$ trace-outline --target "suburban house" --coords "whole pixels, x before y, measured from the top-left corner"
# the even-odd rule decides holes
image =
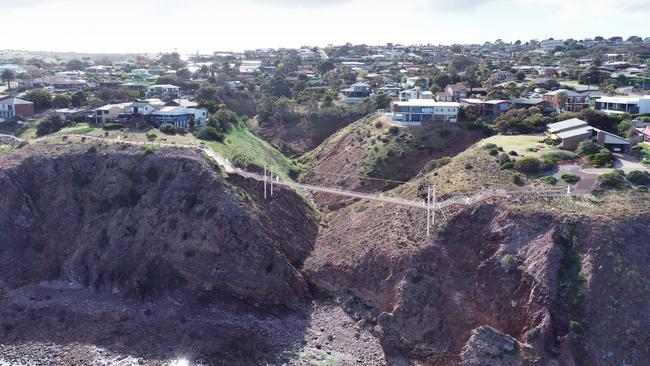
[[[542,111],[546,111],[550,109],[548,103],[542,98],[514,98],[510,100],[510,101],[513,108],[520,109],[527,109],[532,107],[536,107],[541,109]]]
[[[460,100],[468,97],[468,92],[469,90],[464,84],[460,83],[455,83],[457,84],[452,84],[447,86],[445,89],[445,94],[449,96],[451,96],[452,101],[456,102]]]
[[[86,111],[85,109],[71,108],[60,108],[62,109],[57,109],[56,108],[55,113],[62,117],[65,121],[83,121],[84,117],[85,117]]]
[[[117,120],[121,122],[129,122],[134,120],[143,122],[150,115],[165,104],[161,102],[155,105],[147,100],[137,100],[131,103],[127,103],[117,117]]]
[[[202,125],[208,117],[208,110],[201,108],[190,108],[179,106],[166,106],[151,113],[151,121],[155,125],[159,126],[165,123],[170,123],[174,125],[178,128],[187,128],[191,119],[194,119],[196,126]]]
[[[369,97],[372,93],[372,89],[370,85],[366,83],[362,82],[358,82],[345,89],[340,92],[344,99],[346,103],[350,104],[354,104],[361,103],[364,99]]]
[[[147,95],[151,96],[155,96],[166,97],[164,96],[173,97],[177,97],[180,91],[180,87],[172,85],[167,84],[163,85],[157,85],[149,86],[147,90]]]
[[[127,104],[110,104],[94,109],[92,114],[93,122],[97,124],[102,124],[116,120],[119,115],[124,109]]]
[[[378,94],[382,93],[392,97],[394,96],[398,96],[400,89],[398,86],[385,85],[376,89]]]
[[[437,101],[444,102],[453,102],[454,97],[452,93],[448,93],[447,91],[440,91],[435,94],[435,98]]]
[[[510,107],[511,103],[506,100],[491,100],[485,101],[478,99],[461,99],[460,104],[478,116],[481,117],[495,118],[506,112]]]
[[[427,122],[445,122],[456,123],[458,120],[458,113],[460,108],[460,104],[455,102],[438,102],[432,99],[409,99],[411,100],[400,102],[393,102],[391,106],[393,121],[403,125],[420,125]]]
[[[621,114],[625,113],[634,114],[650,114],[650,96],[615,96],[611,97],[601,97],[595,101],[595,109],[608,114]]]
[[[196,108],[199,104],[195,102],[185,98],[177,98],[179,99],[174,99],[164,104],[164,106],[187,107],[185,108]]]
[[[577,112],[589,107],[588,106],[588,96],[584,93],[563,89],[560,89],[543,94],[543,99],[548,103],[550,107],[557,111]],[[564,95],[565,99],[563,102],[562,95]]]
[[[433,93],[429,91],[422,91],[420,87],[416,87],[411,89],[405,90],[399,93],[399,100],[402,101],[407,101],[411,99],[433,99]]]
[[[628,152],[631,145],[630,141],[611,133],[589,126],[587,122],[576,118],[571,119],[547,125],[547,132],[561,140],[559,147],[566,150],[575,150],[578,146],[580,142],[587,140],[592,140],[612,151],[617,152]]]
[[[260,69],[262,65],[262,61],[258,60],[243,60],[239,68],[239,72],[243,74],[252,74],[257,73]]]
[[[29,101],[14,97],[0,97],[0,119],[21,118],[26,119],[34,116],[35,112],[34,103]]]

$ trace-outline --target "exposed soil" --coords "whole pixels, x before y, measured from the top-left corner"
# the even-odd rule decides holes
[[[364,192],[385,191],[395,187],[417,175],[431,160],[457,155],[482,137],[480,131],[470,130],[454,125],[428,126],[407,128],[395,125],[386,117],[362,119],[339,131],[317,148],[305,155],[302,159],[307,165],[307,171],[304,175],[304,180],[310,183],[328,186],[338,186],[342,188]],[[351,201],[317,193],[313,200],[325,208],[335,209]]]

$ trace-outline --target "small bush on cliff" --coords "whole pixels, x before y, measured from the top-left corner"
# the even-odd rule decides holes
[[[548,176],[544,178],[544,180],[545,182],[551,185],[556,185],[558,183],[558,179],[554,176]]]
[[[224,139],[224,132],[220,131],[214,127],[206,126],[199,129],[195,134],[198,139],[211,141],[215,141],[222,142]]]
[[[600,187],[609,189],[626,190],[627,186],[622,176],[614,171],[610,173],[606,173],[598,175],[597,180]]]
[[[509,273],[516,268],[516,262],[514,256],[510,254],[506,254],[500,258],[500,264],[505,273]]]
[[[540,160],[534,157],[523,157],[515,161],[514,166],[515,169],[521,172],[527,173],[531,172],[535,172],[541,170],[542,164]]]
[[[581,180],[581,179],[579,176],[566,173],[568,174],[563,174],[561,177],[562,180],[569,184],[574,184]]]
[[[650,178],[648,175],[648,173],[637,170],[633,170],[635,171],[630,171],[626,176],[627,179],[631,182],[637,185],[645,185],[649,183],[650,183]]]
[[[154,153],[155,151],[155,147],[152,145],[144,145],[146,146],[142,146],[140,153],[142,155],[149,155]]]

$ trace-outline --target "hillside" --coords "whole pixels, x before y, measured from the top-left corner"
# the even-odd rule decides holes
[[[310,208],[296,193],[278,187],[273,201],[262,199],[260,184],[236,177],[226,177],[191,150],[159,149],[144,155],[140,149],[95,145],[31,144],[8,155],[0,156],[0,248],[0,312],[2,316],[0,360],[13,364],[84,364],[125,362],[131,364],[165,365],[179,357],[208,365],[304,363],[308,360],[331,359],[379,365],[383,354],[375,339],[364,330],[355,338],[350,317],[338,307],[322,302],[312,304],[312,291],[298,270],[311,250],[319,228]],[[321,342],[330,343],[328,353],[321,349]],[[328,334],[336,334],[336,342],[327,341]]]
[[[383,191],[393,188],[401,181],[407,181],[417,175],[431,160],[455,155],[482,138],[480,131],[470,130],[454,125],[429,126],[418,128],[406,128],[392,124],[387,117],[372,115],[355,122],[337,132],[316,148],[301,157],[300,161],[304,164],[303,181],[330,186],[339,186],[348,189],[368,192]],[[316,195],[317,202],[322,202]]]
[[[436,185],[439,200],[489,189],[507,190],[511,196],[492,199],[470,207],[457,206],[437,213],[431,236],[427,238],[425,210],[359,201],[338,205],[335,197],[313,196],[321,205],[338,208],[317,217],[303,197],[280,187],[272,200],[262,200],[262,184],[233,176],[228,177],[191,150],[155,147],[154,152],[116,145],[71,143],[74,136],[30,145],[0,154],[0,265],[7,269],[0,276],[0,306],[3,319],[2,358],[27,363],[33,355],[47,354],[55,364],[86,363],[101,356],[162,365],[180,355],[209,364],[241,364],[488,365],[560,365],[641,364],[650,356],[646,321],[637,316],[645,311],[650,286],[646,245],[650,230],[650,194],[641,190],[607,191],[576,197],[539,195],[550,188],[542,173],[522,174],[519,184],[513,180],[513,170],[502,169],[492,151],[498,147],[537,157],[556,148],[539,144],[538,137],[496,136],[480,141],[448,159],[428,160],[445,151],[443,138],[463,141],[476,131],[452,130],[441,135],[440,130],[394,129],[383,120],[368,117],[339,132],[303,160],[306,166],[342,161],[343,165],[321,165],[327,173],[354,172],[381,174],[412,174],[410,181],[395,188],[377,186],[388,195],[422,201],[428,185]],[[231,130],[220,148],[233,159],[273,159],[279,167],[286,159],[278,152],[261,158],[262,149],[271,148],[244,129]],[[399,158],[377,166],[379,152],[399,149],[415,154],[420,168],[404,169]],[[368,190],[362,179],[338,184],[357,190]],[[417,141],[437,142],[418,156]],[[554,190],[565,190],[562,182]]]

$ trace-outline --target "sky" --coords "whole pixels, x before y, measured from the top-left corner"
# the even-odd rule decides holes
[[[152,53],[177,51],[183,53],[211,53],[215,51],[241,51],[247,49],[274,47],[325,46],[329,44],[360,43],[375,45],[389,42],[407,44],[435,44],[480,43],[501,39],[507,42],[514,40],[584,38],[639,35],[650,38],[650,0],[364,0],[60,0],[0,0],[5,36],[0,43],[0,48],[37,51],[119,53]]]

